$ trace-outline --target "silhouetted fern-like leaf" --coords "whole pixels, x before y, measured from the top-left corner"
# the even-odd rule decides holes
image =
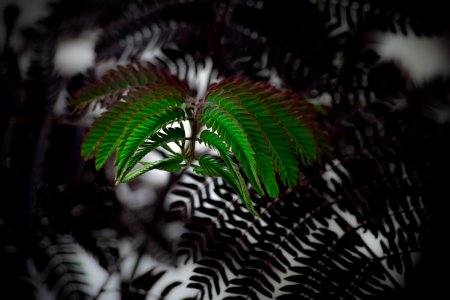
[[[340,207],[350,204],[346,199],[331,201],[332,190],[320,191],[321,181],[275,200],[267,202],[267,199],[253,199],[261,212],[255,221],[243,210],[240,203],[230,194],[230,190],[219,180],[208,180],[201,194],[191,190],[190,194],[201,198],[197,201],[178,192],[175,198],[189,206],[194,205],[191,220],[178,250],[179,255],[190,257],[197,265],[188,286],[198,291],[197,299],[291,299],[295,297],[319,298],[323,296],[353,298],[384,294],[405,284],[398,280],[397,273],[411,272],[417,260],[421,245],[416,236],[421,232],[413,221],[402,224],[401,231],[379,231],[384,226],[400,222],[404,218],[387,212],[378,220],[373,222],[361,215],[357,217],[362,221],[353,222],[351,213]],[[410,203],[406,197],[398,202],[409,209],[405,216],[412,213],[418,216],[423,208],[419,203]],[[373,235],[368,231],[378,235],[379,242],[369,242]],[[388,245],[383,241],[399,241]],[[345,198],[344,190],[338,194]],[[334,182],[336,188],[343,185]],[[219,199],[227,199],[226,205]],[[403,241],[409,240],[408,247]]]
[[[153,51],[158,52],[162,49],[166,49],[189,40],[204,36],[214,26],[212,22],[213,18],[212,4],[205,1],[189,1],[185,2],[177,0],[161,3],[134,3],[128,5],[128,11],[115,21],[110,23],[106,29],[100,37],[96,47],[98,61],[104,61],[112,58],[135,61],[143,58],[146,60],[153,59],[153,57],[146,57],[146,51]]]
[[[207,181],[203,189],[183,193],[177,192],[177,202],[184,201],[186,209],[192,216],[178,253],[194,260],[201,268],[196,269],[189,286],[197,291],[199,299],[291,299],[301,297],[316,299],[321,297],[355,299],[373,296],[402,295],[404,287],[409,285],[408,278],[418,262],[423,245],[420,237],[424,235],[424,224],[428,217],[422,198],[426,191],[418,183],[427,177],[428,168],[421,163],[428,155],[428,151],[420,147],[412,136],[422,136],[424,124],[412,122],[407,117],[412,111],[407,108],[392,111],[390,101],[375,101],[344,114],[347,109],[339,110],[342,114],[328,120],[332,122],[331,138],[336,150],[337,159],[326,163],[324,170],[306,169],[307,178],[312,179],[302,183],[300,188],[268,203],[266,199],[252,198],[259,213],[256,219],[249,218],[240,208],[220,181]],[[219,199],[229,199],[224,206]],[[431,137],[426,135],[422,137],[430,142]],[[407,149],[416,149],[413,154]],[[386,141],[382,137],[391,137]]]
[[[355,29],[361,30],[364,29],[388,31],[399,34],[407,35],[413,32],[416,35],[430,35],[442,33],[443,25],[435,22],[431,19],[428,10],[425,15],[419,13],[419,5],[414,5],[407,7],[399,3],[386,5],[383,1],[378,2],[368,1],[345,1],[321,0],[319,1],[311,1],[320,11],[326,15],[328,20],[327,25],[332,36],[338,34]]]
[[[94,256],[97,260],[99,264],[103,268],[108,271],[113,271],[116,267],[119,258],[118,239],[116,232],[114,230],[107,228],[102,228],[104,229],[92,230],[82,232],[83,236],[77,235],[77,240],[83,248]]]
[[[141,299],[146,299],[148,293],[151,289],[166,272],[164,271],[156,272],[156,268],[152,268],[143,274],[136,278],[135,278],[130,282],[123,282],[122,285],[123,289],[122,296],[127,299],[132,299],[136,300]],[[161,297],[165,297],[162,294]]]
[[[86,288],[87,282],[85,277],[85,273],[79,260],[75,242],[70,236],[65,235],[56,237],[54,241],[46,237],[42,237],[39,241],[37,248],[34,254],[33,260],[44,282],[57,299],[88,299]]]

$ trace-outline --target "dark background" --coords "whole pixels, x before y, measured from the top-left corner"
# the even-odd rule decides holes
[[[381,60],[373,45],[380,43],[378,33],[447,38],[450,19],[442,1],[360,1],[354,18],[347,17],[334,7],[350,7],[355,1],[253,1],[136,1],[134,7],[132,1],[60,1],[46,6],[48,13],[33,22],[21,22],[21,18],[34,10],[33,1],[1,2],[2,47],[0,57],[0,178],[2,194],[0,202],[0,292],[8,299],[32,299],[37,286],[45,284],[62,299],[89,298],[83,290],[84,274],[70,269],[66,272],[76,292],[69,292],[57,282],[66,273],[52,270],[38,285],[31,280],[30,263],[37,274],[42,272],[64,243],[80,245],[95,256],[104,270],[113,270],[120,256],[117,241],[122,238],[135,239],[144,236],[145,243],[139,244],[135,252],[155,254],[150,250],[156,247],[174,260],[176,249],[161,230],[164,224],[183,218],[170,210],[163,209],[164,196],[178,178],[171,177],[168,186],[156,189],[157,198],[138,213],[118,200],[108,172],[95,171],[91,162],[83,162],[78,151],[88,125],[72,114],[69,100],[72,94],[87,82],[94,79],[101,63],[121,60],[128,45],[132,50],[124,61],[137,61],[148,41],[136,38],[133,34],[155,26],[162,30],[154,38],[165,55],[156,62],[164,68],[189,54],[198,65],[210,56],[219,75],[224,77],[235,74],[245,75],[256,81],[271,81],[267,70],[276,70],[283,86],[312,98],[325,94],[330,95],[331,103],[319,120],[329,133],[336,156],[350,173],[351,180],[343,179],[342,189],[331,196],[347,199],[341,205],[358,214],[360,224],[368,224],[394,208],[392,222],[400,220],[400,211],[420,211],[418,223],[402,222],[408,241],[390,244],[392,254],[413,248],[422,251],[422,257],[415,268],[396,258],[406,269],[406,289],[374,293],[381,299],[420,296],[447,295],[448,225],[449,144],[448,119],[441,122],[430,111],[448,111],[450,106],[448,78],[439,76],[419,84],[395,62]],[[58,42],[65,38],[75,38],[92,27],[102,29],[95,47],[95,64],[81,73],[61,74],[54,62]],[[400,171],[389,173],[389,163],[394,164],[398,171],[402,163],[411,182],[407,187]],[[383,127],[385,133],[364,136],[365,127],[375,128],[375,122]],[[311,178],[323,173],[323,165],[304,170],[305,176]],[[397,111],[388,109],[395,99],[403,99],[407,108]],[[29,67],[21,70],[20,62],[25,54],[30,55]],[[57,101],[68,104],[63,111],[54,112]],[[321,286],[326,292],[315,299],[329,296],[327,282],[323,281]],[[112,230],[114,236],[107,243],[104,233],[106,229]],[[344,24],[348,28],[337,34],[329,34]],[[326,189],[323,182],[314,182],[312,186]],[[420,200],[405,205],[407,196]],[[409,244],[409,235],[417,237],[417,242]],[[264,67],[262,58],[265,54],[268,58]],[[133,297],[123,291],[123,298]],[[73,237],[69,242],[60,237]],[[182,219],[187,224],[193,220]],[[418,58],[426,61],[429,56]]]

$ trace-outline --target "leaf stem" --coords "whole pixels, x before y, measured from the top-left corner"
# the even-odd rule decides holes
[[[194,160],[195,150],[196,143],[197,139],[196,137],[198,132],[197,110],[197,106],[194,106],[192,122],[191,123],[191,134],[190,138],[185,138],[190,140],[189,147],[186,159],[188,167],[192,162]]]
[[[196,164],[192,163],[188,164],[180,164],[181,167],[186,167],[190,166],[196,168],[200,168],[200,166]]]
[[[186,132],[185,127],[182,120],[181,122],[180,120],[179,125],[180,123],[180,128],[183,130],[184,134],[184,136],[186,136]],[[182,152],[183,152],[184,155],[184,151],[183,151],[185,148],[185,139],[182,139],[182,142],[180,147]]]

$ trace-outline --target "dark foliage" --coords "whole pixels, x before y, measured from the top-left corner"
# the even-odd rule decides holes
[[[443,245],[447,241],[450,155],[449,123],[448,119],[450,87],[448,79],[436,79],[418,87],[396,64],[381,60],[374,48],[374,32],[387,32],[410,36],[448,36],[449,20],[443,1],[360,1],[352,0],[252,1],[180,1],[61,1],[47,6],[51,13],[34,24],[25,24],[22,19],[29,6],[16,4],[1,5],[0,102],[0,180],[3,194],[0,203],[0,293],[19,299],[33,299],[44,286],[58,299],[89,299],[89,278],[80,255],[83,249],[96,259],[107,274],[121,273],[120,295],[125,299],[145,299],[147,294],[169,299],[183,297],[191,299],[392,299],[431,298],[444,290],[448,280],[436,271],[447,262],[448,252]],[[107,63],[121,64],[149,60],[183,79],[201,96],[202,92],[194,79],[205,73],[212,80],[237,74],[302,93],[318,104],[321,97],[330,98],[330,105],[318,106],[318,122],[330,134],[334,155],[322,164],[302,168],[302,180],[299,188],[286,190],[275,200],[253,196],[259,213],[257,218],[248,213],[232,190],[221,180],[202,177],[188,172],[171,176],[165,185],[146,189],[155,194],[153,200],[138,208],[121,203],[112,181],[112,165],[100,172],[80,158],[79,149],[88,125],[69,109],[57,114],[55,108],[100,74]],[[100,29],[95,45],[96,63],[84,73],[61,75],[55,63],[55,55],[60,39],[72,38],[89,29]],[[123,275],[122,262],[129,257],[118,247],[123,240],[129,242],[133,256],[131,275]],[[167,235],[166,227],[181,222],[184,232],[175,238]],[[181,278],[172,275],[193,262],[194,266],[188,276]],[[155,258],[155,266],[140,268],[147,257]],[[130,193],[140,188],[140,181],[127,184]],[[29,67],[24,68],[25,53],[30,57]]]

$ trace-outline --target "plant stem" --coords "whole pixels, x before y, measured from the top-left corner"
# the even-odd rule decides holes
[[[186,131],[182,120],[181,122],[180,120],[179,125],[180,123],[180,127],[183,131],[184,133],[184,137],[186,135]],[[185,142],[185,138],[184,140],[183,138],[182,143],[180,147],[184,155]]]
[[[190,165],[186,164],[181,164],[180,166],[185,167],[192,166],[190,167],[195,167],[199,168],[200,166],[196,164],[192,163],[188,164]]]
[[[195,152],[196,138],[198,130],[197,111],[197,107],[194,107],[193,116],[193,118],[191,124],[191,137],[189,138],[191,141],[189,144],[189,148],[187,154],[186,161],[189,166],[194,159]]]

